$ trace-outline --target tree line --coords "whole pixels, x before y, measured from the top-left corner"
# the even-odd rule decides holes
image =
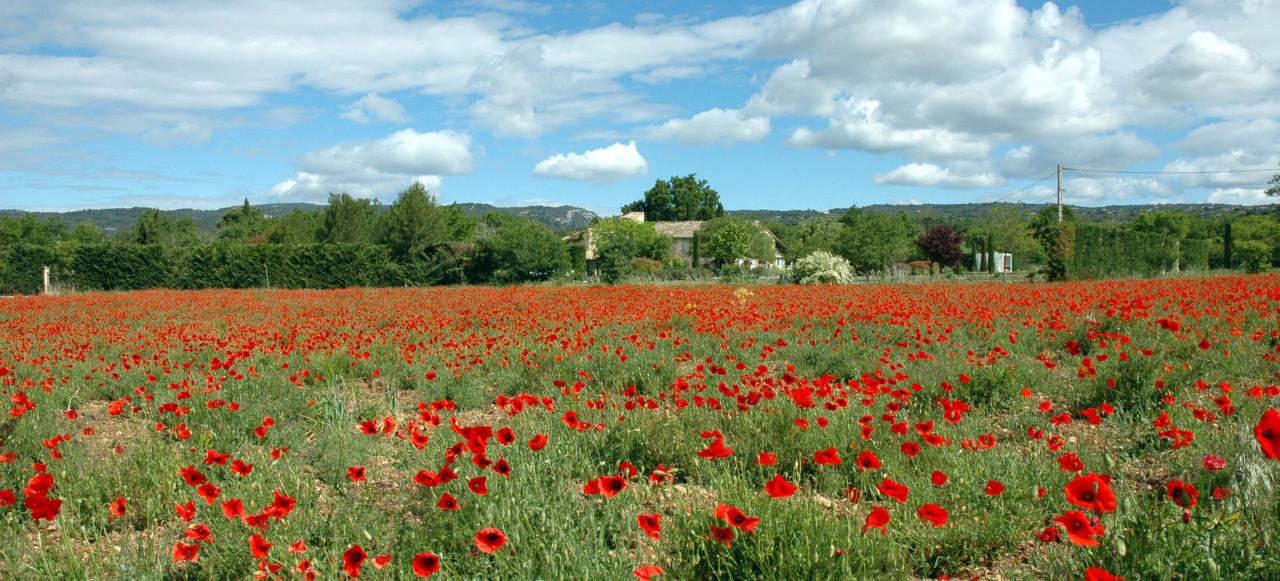
[[[1017,270],[1051,279],[1152,275],[1170,271],[1238,268],[1256,272],[1280,264],[1280,214],[1261,211],[1244,216],[1212,218],[1170,209],[1148,210],[1130,222],[1106,225],[1079,220],[1068,207],[1060,224],[1054,207],[1032,212],[1018,205],[992,205],[983,218],[949,221],[853,208],[837,216],[820,216],[795,224],[753,221],[726,215],[717,191],[693,174],[660,180],[622,211],[645,213],[644,223],[617,217],[596,220],[588,230],[562,239],[544,224],[519,216],[493,213],[474,219],[457,207],[440,205],[420,183],[405,189],[384,212],[377,201],[333,193],[322,211],[297,210],[272,219],[247,202],[224,213],[211,236],[201,232],[194,220],[149,209],[130,227],[110,237],[87,221],[70,227],[57,217],[41,221],[30,215],[0,218],[0,292],[38,292],[43,266],[54,268],[55,281],[82,290],[251,287],[312,288],[454,284],[504,284],[599,277],[604,282],[782,275],[768,266],[749,272],[742,263],[772,264],[777,251],[788,264],[821,251],[846,262],[852,273],[869,276],[925,271],[932,273],[991,270],[995,253],[1011,253]],[[654,222],[702,222],[689,247],[679,249],[654,227]],[[1280,175],[1271,188],[1280,193]]]

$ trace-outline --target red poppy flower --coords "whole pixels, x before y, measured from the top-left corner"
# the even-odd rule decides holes
[[[989,480],[984,489],[985,493],[990,496],[997,496],[1003,493],[1005,489],[1004,485],[1000,482],[995,480]]]
[[[627,487],[627,481],[621,476],[603,476],[598,479],[599,487],[599,493],[608,499],[616,496]]]
[[[497,528],[489,527],[478,531],[475,537],[474,542],[477,548],[482,552],[488,554],[493,554],[506,544],[507,538],[505,534]]]
[[[430,577],[440,570],[440,558],[433,553],[425,552],[414,556],[412,560],[412,568],[415,575],[424,578]]]
[[[269,551],[273,545],[268,542],[262,537],[256,534],[252,534],[248,539],[248,543],[253,557],[258,560],[263,560],[268,558]]]
[[[194,466],[188,466],[183,468],[179,469],[179,474],[188,485],[194,487],[204,484],[207,480],[207,477]]]
[[[231,462],[231,471],[236,475],[242,477],[246,477],[250,475],[253,470],[254,466],[238,459]]]
[[[354,482],[361,482],[366,480],[366,472],[364,466],[351,466],[347,468],[347,478]]]
[[[110,518],[118,518],[125,515],[127,506],[127,500],[123,497],[118,497],[109,506],[109,510]]]
[[[194,502],[188,501],[185,505],[181,504],[175,504],[175,512],[179,518],[186,522],[190,522],[195,515],[196,511]]]
[[[869,450],[865,450],[860,453],[856,460],[856,463],[860,471],[865,470],[872,470],[880,468],[882,464],[878,457],[874,453]]]
[[[1076,506],[1101,513],[1110,513],[1115,511],[1117,507],[1116,497],[1106,477],[1093,473],[1077,477],[1063,488],[1068,502]]]
[[[375,556],[372,560],[373,567],[377,570],[382,570],[390,563],[394,554],[388,553]]]
[[[1178,505],[1184,508],[1190,508],[1198,505],[1199,490],[1193,485],[1179,480],[1174,480],[1167,483],[1167,496]]]
[[[633,575],[640,581],[648,581],[653,577],[661,574],[665,571],[662,567],[655,565],[648,565],[633,569]]]
[[[793,496],[798,489],[798,486],[787,481],[783,478],[781,474],[776,474],[774,478],[765,484],[765,490],[772,498],[777,499]]]
[[[877,487],[880,493],[901,503],[905,503],[908,497],[909,491],[908,487],[885,477]]]
[[[505,477],[510,477],[511,473],[511,468],[509,463],[504,458],[500,458],[492,467],[493,471]]]
[[[437,504],[438,508],[442,510],[460,510],[460,507],[455,498],[449,493],[444,493],[440,498]]]
[[[941,471],[936,470],[931,473],[931,481],[935,486],[940,487],[944,485],[948,482],[949,478],[945,473]]]
[[[361,569],[367,557],[366,553],[360,545],[356,544],[345,551],[342,557],[344,572],[351,578],[359,578]]]
[[[1084,465],[1079,456],[1073,453],[1068,452],[1061,455],[1057,458],[1058,463],[1061,470],[1069,472],[1078,472],[1084,470]]]
[[[733,454],[733,450],[725,446],[723,436],[716,437],[708,447],[699,451],[698,456],[709,459],[720,459],[725,458]]]
[[[761,451],[758,455],[756,462],[757,465],[762,466],[775,466],[777,462],[777,454],[768,452]]]
[[[307,552],[307,547],[305,541],[301,539],[290,544],[288,548],[288,552],[292,554],[301,554]]]
[[[1215,455],[1205,455],[1202,460],[1202,466],[1209,471],[1220,471],[1226,468],[1226,459]]]
[[[1074,544],[1087,547],[1096,547],[1100,544],[1095,537],[1100,537],[1103,533],[1102,527],[1092,525],[1085,513],[1078,511],[1068,511],[1062,515],[1052,519],[1066,530],[1069,539]]]
[[[172,559],[175,563],[184,561],[189,562],[197,562],[200,548],[198,545],[188,544],[181,542],[177,542],[173,549]]]
[[[206,501],[207,504],[211,506],[216,499],[220,496],[222,490],[211,483],[207,483],[200,486],[197,490],[197,495]]]
[[[729,505],[721,504],[716,507],[715,514],[717,518],[725,521],[732,526],[741,530],[747,533],[753,532],[760,522],[761,518],[748,516],[735,506]]]
[[[644,531],[646,535],[655,540],[660,540],[661,528],[661,520],[662,516],[659,514],[640,514],[637,518],[638,526]]]
[[[1266,410],[1255,428],[1255,436],[1266,458],[1280,460],[1280,413],[1275,408]]]
[[[503,427],[495,433],[495,438],[498,443],[504,446],[509,445],[515,441],[515,432],[509,427]]]
[[[921,452],[921,446],[915,442],[909,441],[903,443],[900,448],[901,452],[909,458],[913,458]]]
[[[532,451],[540,451],[546,446],[549,440],[545,434],[537,434],[529,441],[528,446]]]
[[[917,511],[917,514],[920,519],[931,523],[933,527],[943,527],[948,521],[949,516],[947,511],[938,505],[930,503],[922,505]]]
[[[467,485],[468,489],[475,494],[483,496],[488,495],[487,482],[487,477],[483,476],[479,476],[470,479]]]
[[[710,539],[723,543],[726,548],[730,547],[735,535],[732,527],[719,527],[712,525],[708,528],[710,528],[711,535]]]
[[[829,448],[824,450],[820,450],[814,453],[814,460],[817,465],[838,465],[842,463],[842,459],[840,457],[836,448]]]
[[[1084,581],[1125,581],[1124,578],[1115,575],[1101,568],[1091,566],[1086,569],[1084,577]]]
[[[16,496],[12,490],[0,489],[0,507],[16,504]]]
[[[887,535],[886,527],[890,520],[889,512],[884,507],[875,506],[866,517],[861,531],[864,535],[869,529],[880,529],[882,535]]]
[[[211,528],[205,524],[201,523],[192,525],[183,533],[186,537],[194,541],[208,543],[212,543],[213,541]]]
[[[245,514],[243,502],[239,498],[234,498],[221,503],[222,511],[226,519],[233,519],[241,517]]]

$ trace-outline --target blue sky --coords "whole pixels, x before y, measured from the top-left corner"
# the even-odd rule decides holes
[[[1151,171],[1256,170],[1229,174],[1149,174],[1067,173],[1067,200],[1079,204],[1174,202],[1263,203],[1262,186],[1280,160],[1280,38],[1269,28],[1280,19],[1278,0],[1090,1],[1060,4],[993,0],[803,0],[799,2],[598,2],[350,0],[111,2],[69,0],[45,3],[0,3],[0,207],[39,210],[133,206],[217,208],[240,202],[320,201],[337,190],[388,201],[417,179],[447,202],[571,204],[610,214],[661,178],[695,172],[712,183],[728,208],[828,209],[852,204],[1048,200],[1053,180],[1036,183],[1059,163],[1081,168]]]

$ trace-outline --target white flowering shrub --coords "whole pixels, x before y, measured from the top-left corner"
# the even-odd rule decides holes
[[[791,266],[788,273],[791,280],[800,284],[845,284],[853,281],[853,272],[850,264],[846,259],[824,251],[815,251],[809,255],[796,261]]]

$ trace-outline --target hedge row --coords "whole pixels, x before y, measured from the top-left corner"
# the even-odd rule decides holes
[[[1141,275],[1152,276],[1171,270],[1176,262],[1181,270],[1205,270],[1209,268],[1210,256],[1208,241],[1194,239],[1182,240],[1179,245],[1172,237],[1090,224],[1080,224],[1075,230],[1073,252],[1067,266],[1071,277],[1085,279]]]
[[[212,288],[298,288],[315,289],[436,283],[439,279],[415,280],[434,276],[440,269],[418,263],[394,264],[386,247],[366,244],[255,245],[229,245],[219,244],[186,248],[169,248],[152,245],[120,244],[83,245],[61,251],[48,247],[19,244],[0,252],[0,292],[32,294],[40,292],[42,267],[51,266],[55,281],[82,291],[103,290],[130,290],[159,287],[193,289]]]

